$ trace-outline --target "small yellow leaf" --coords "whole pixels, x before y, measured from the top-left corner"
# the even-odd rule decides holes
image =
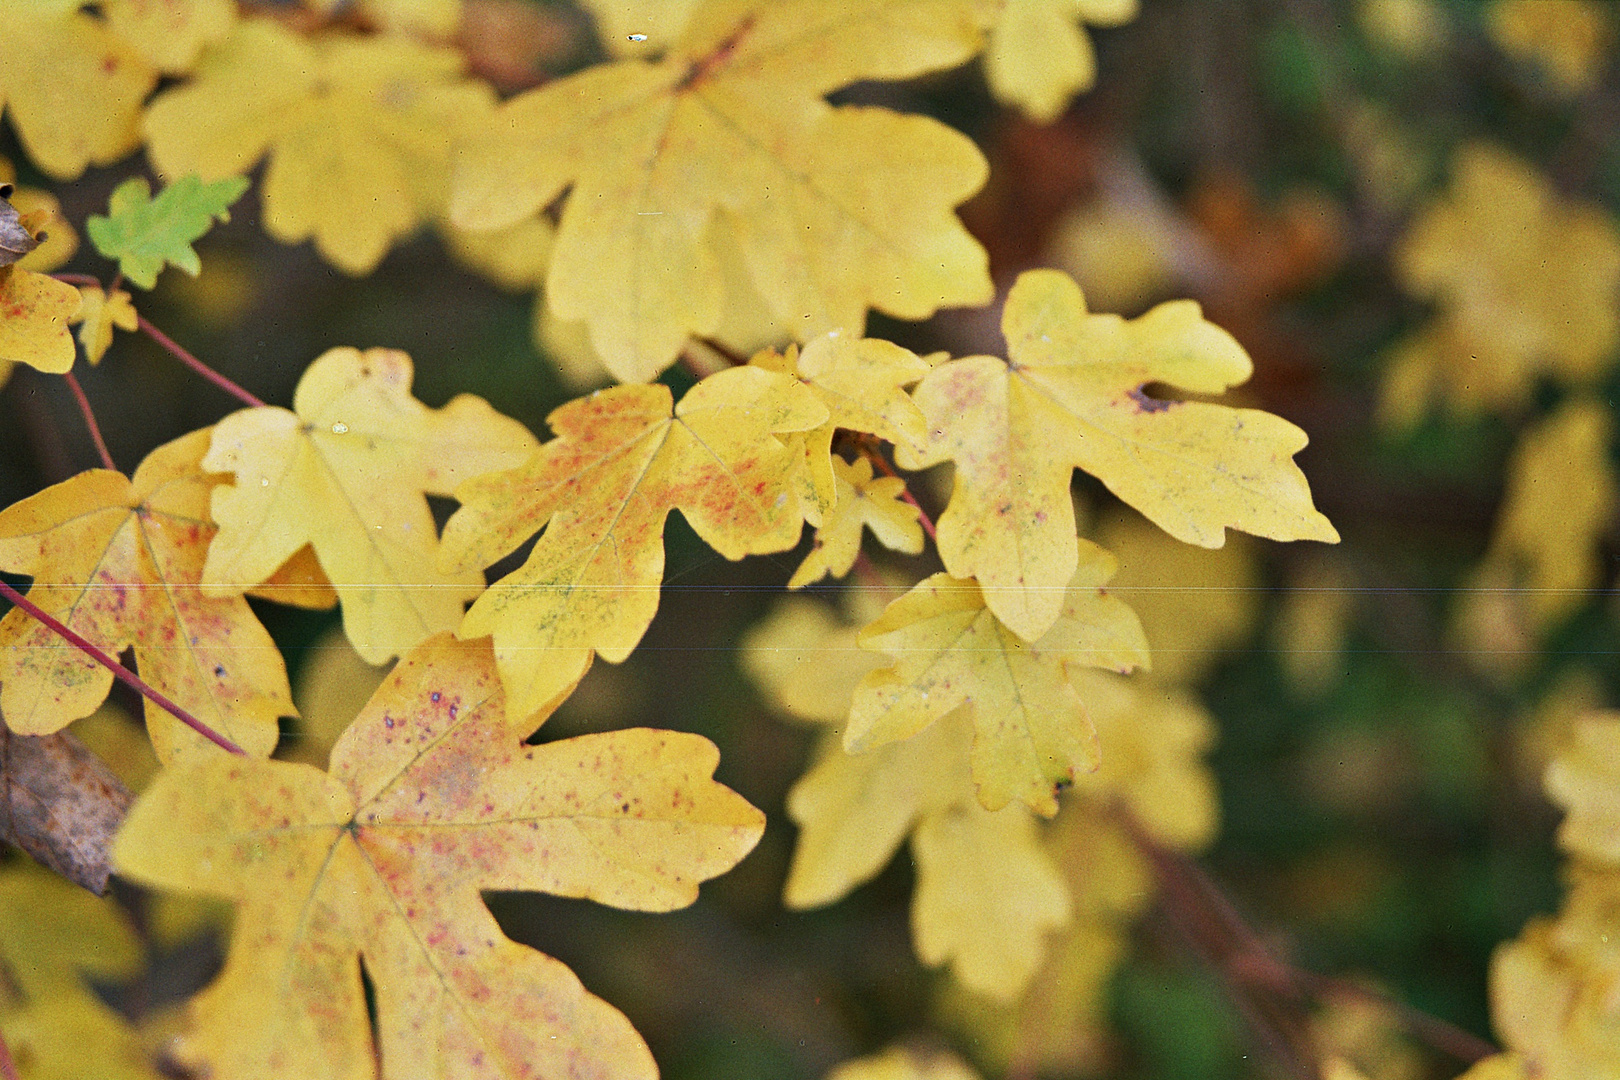
[[[923,550],[923,533],[919,523],[920,509],[900,500],[906,482],[896,477],[873,477],[871,463],[862,457],[852,464],[836,457],[831,460],[837,481],[838,498],[833,509],[816,530],[813,548],[787,583],[788,589],[797,589],[830,575],[836,578],[848,574],[858,557],[863,526],[871,529],[875,537],[888,549],[916,555]]]
[[[1305,477],[1291,459],[1307,442],[1303,431],[1274,415],[1256,410],[1149,398],[1143,388],[1157,382],[1200,394],[1219,393],[1249,377],[1252,362],[1234,339],[1204,319],[1190,300],[1162,304],[1135,320],[1089,313],[1074,281],[1056,270],[1021,274],[1008,297],[1002,320],[1010,360],[974,356],[942,364],[924,378],[913,395],[930,422],[930,445],[918,455],[897,447],[897,461],[910,469],[950,460],[956,464],[955,490],[938,524],[939,551],[947,571],[958,577],[976,577],[997,617],[1027,642],[1043,635],[1056,617],[1078,558],[1070,486],[1073,468],[1083,468],[1179,541],[1220,548],[1227,526],[1274,539],[1338,540],[1332,525],[1313,506]]]
[[[970,141],[931,119],[867,107],[833,107],[824,95],[858,80],[903,78],[956,65],[977,51],[983,0],[731,0],[700,7],[661,61],[629,59],[594,67],[520,95],[482,122],[458,170],[451,218],[463,227],[495,230],[523,219],[567,191],[546,290],[547,303],[561,320],[586,320],[597,353],[620,381],[646,382],[672,363],[689,337],[715,334],[727,305],[726,280],[710,229],[723,218],[734,228],[752,282],[777,320],[803,341],[835,329],[858,335],[872,306],[901,318],[922,318],[942,306],[983,302],[990,292],[984,252],[957,221],[952,210],[984,183],[985,163]]]
[[[446,563],[470,568],[489,565],[545,527],[525,564],[479,595],[458,632],[466,638],[492,634],[514,717],[525,716],[579,680],[596,653],[617,664],[633,651],[657,610],[664,555],[662,536],[666,515],[677,508],[703,540],[728,559],[791,548],[801,531],[802,517],[793,484],[798,459],[775,434],[807,430],[823,423],[828,412],[797,380],[753,367],[738,367],[709,376],[686,393],[677,406],[663,385],[615,387],[566,404],[547,417],[556,436],[520,468],[471,482],[455,492],[463,504],[445,528]]]
[[[91,366],[99,363],[112,342],[114,326],[130,333],[138,328],[138,317],[129,293],[121,289],[114,292],[110,298],[99,286],[80,286],[82,302],[79,314],[74,321],[80,324],[79,341]]]
[[[977,1073],[955,1055],[948,1052],[923,1052],[915,1049],[895,1047],[876,1055],[844,1062],[828,1073],[826,1080],[979,1080]]]
[[[991,29],[984,60],[989,85],[997,100],[1017,106],[1038,123],[1050,123],[1060,115],[1074,94],[1089,89],[1095,81],[1095,56],[1090,42],[1077,22],[1116,27],[1136,17],[1137,0],[1007,0]]]
[[[72,286],[35,272],[10,265],[0,267],[0,361],[27,364],[47,373],[60,374],[71,369],[76,354],[70,325],[82,304],[79,291]]]
[[[1046,817],[1056,812],[1055,785],[1097,768],[1096,732],[1070,682],[1070,669],[1093,666],[1125,671],[1148,664],[1147,646],[1134,611],[1102,589],[1115,567],[1110,554],[1083,540],[1083,561],[1061,599],[1060,614],[1047,633],[1031,644],[1022,640],[993,616],[978,585],[939,573],[921,583],[860,633],[861,646],[895,656],[894,665],[867,675],[858,688],[845,735],[845,748],[853,752],[911,737],[963,703],[970,703],[974,729],[973,770],[982,804],[993,811],[1018,798]]]
[[[83,473],[0,511],[0,568],[34,576],[29,594],[35,603],[114,657],[132,645],[140,676],[214,729],[257,757],[270,754],[278,738],[277,718],[293,710],[279,651],[241,596],[207,597],[199,587],[204,559],[216,534],[208,513],[210,492],[221,481],[200,467],[210,434],[205,428],[157,448],[144,460],[131,479],[103,469]],[[49,734],[96,710],[111,689],[112,673],[18,609],[0,619],[0,710],[11,729],[22,734]],[[145,719],[160,760],[219,753],[215,747],[164,710],[147,701]]]
[[[202,577],[205,592],[217,596],[239,594],[265,581],[308,544],[343,602],[344,628],[361,657],[378,664],[461,620],[463,602],[482,591],[482,576],[475,571],[448,573],[437,570],[439,542],[426,494],[448,495],[471,477],[520,464],[538,445],[528,431],[472,395],[460,395],[440,410],[429,409],[410,395],[413,367],[405,353],[383,349],[336,348],[314,360],[299,382],[292,411],[270,406],[238,411],[217,424],[204,468],[236,477],[213,494],[212,515],[219,526]]]
[[[187,73],[194,67],[199,55],[205,47],[216,43],[227,35],[236,20],[236,4],[230,0],[164,0],[160,4],[143,0],[107,0],[102,4],[111,32],[129,44],[157,69],[171,75]]]
[[[586,991],[565,965],[507,938],[482,902],[480,890],[536,890],[641,911],[671,911],[695,900],[699,883],[730,868],[756,844],[764,815],[711,778],[719,754],[708,740],[684,733],[631,729],[530,745],[522,740],[543,716],[518,729],[508,717],[488,641],[461,643],[443,633],[404,657],[335,747],[329,774],[306,765],[225,757],[167,770],[131,810],[112,852],[121,876],[164,889],[226,897],[237,903],[236,928],[223,971],[191,1004],[192,1031],[179,1045],[180,1058],[215,1075],[398,1080],[406,1076],[600,1077],[604,1080],[654,1080],[657,1067],[624,1015]],[[359,972],[362,959],[376,994],[375,1037]]]
[[[129,46],[110,33],[103,21],[78,10],[81,5],[60,0],[0,0],[0,86],[0,98],[30,159],[46,174],[58,180],[75,179],[90,165],[108,165],[135,149],[140,140],[140,105],[157,81],[157,73]]]
[[[1565,851],[1580,858],[1608,864],[1620,864],[1620,713],[1599,711],[1576,722],[1570,743],[1549,765],[1544,779],[1548,796],[1568,813],[1557,838]]]
[[[465,124],[489,111],[493,96],[488,87],[460,78],[461,54],[394,37],[301,36],[263,19],[240,21],[227,38],[204,55],[192,80],[158,95],[145,115],[150,154],[157,172],[171,179],[195,173],[207,182],[248,172],[263,155],[270,157],[263,182],[264,228],[282,242],[295,243],[313,237],[318,251],[346,274],[370,273],[393,242],[442,212],[446,200],[452,143]]]

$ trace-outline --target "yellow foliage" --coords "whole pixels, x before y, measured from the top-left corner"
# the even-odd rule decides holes
[[[808,430],[824,424],[828,410],[795,379],[753,367],[738,367],[712,375],[688,391],[677,406],[663,385],[615,387],[568,403],[547,417],[556,436],[518,468],[470,482],[455,491],[463,505],[445,527],[445,561],[471,573],[496,561],[543,527],[545,531],[522,566],[480,594],[458,631],[465,638],[491,634],[514,716],[525,716],[580,680],[596,653],[617,664],[632,652],[656,612],[663,569],[663,526],[669,511],[679,509],[702,540],[729,559],[792,548],[803,521],[794,484],[801,457],[775,435]]]
[[[452,142],[467,124],[490,111],[493,93],[486,86],[460,78],[461,54],[394,37],[357,38],[335,33],[305,39],[269,20],[245,20],[202,59],[192,80],[158,95],[146,112],[145,127],[154,168],[170,180],[195,173],[207,181],[245,173],[268,154],[263,186],[264,228],[288,244],[313,237],[321,255],[348,274],[370,273],[394,241],[442,213],[447,201]]]
[[[1209,548],[1223,545],[1226,526],[1277,539],[1337,540],[1337,532],[1312,505],[1308,485],[1292,458],[1307,442],[1299,428],[1269,413],[1196,402],[1163,401],[1145,396],[1143,386],[1158,382],[1199,394],[1219,393],[1249,377],[1252,362],[1232,337],[1203,319],[1196,302],[1163,303],[1136,320],[1089,314],[1077,285],[1058,271],[1032,271],[1019,276],[1001,318],[1010,360],[979,356],[942,363],[921,381],[913,396],[929,420],[930,442],[923,454],[897,448],[897,462],[916,469],[950,459],[956,463],[955,490],[938,524],[938,547],[946,569],[955,576],[977,578],[996,616],[1026,641],[1040,637],[1056,618],[1079,555],[1069,487],[1073,469],[1082,467],[1175,538]]]
[[[446,573],[437,568],[439,541],[425,494],[450,495],[459,484],[479,474],[515,466],[531,454],[537,444],[527,430],[471,395],[460,395],[440,410],[431,410],[409,395],[413,369],[406,354],[391,350],[330,349],[308,367],[295,390],[293,410],[269,406],[238,411],[217,424],[204,468],[236,477],[213,494],[212,514],[219,527],[202,574],[209,595],[239,594],[266,580],[308,544],[340,597],[349,640],[368,662],[380,663],[461,620],[463,602],[480,593],[484,580],[475,570]]]
[[[98,286],[80,286],[81,308],[73,322],[81,324],[78,338],[87,360],[92,366],[100,363],[112,341],[114,326],[130,333],[138,328],[138,316],[128,292],[117,289],[110,297]]]
[[[911,1048],[892,1047],[879,1054],[844,1062],[828,1073],[826,1080],[979,1080],[978,1075],[958,1057],[948,1052],[926,1052]]]
[[[888,549],[916,555],[923,551],[923,532],[919,523],[920,511],[916,505],[900,501],[906,483],[898,477],[873,477],[871,462],[861,457],[852,464],[835,457],[831,460],[837,483],[837,499],[832,509],[815,531],[814,547],[788,581],[788,589],[804,587],[828,575],[837,578],[847,575],[858,558],[863,527],[870,528],[874,536]]]
[[[581,0],[582,5],[594,16],[600,41],[614,56],[640,56],[659,51],[678,39],[696,5],[698,0]]]
[[[16,265],[0,266],[0,310],[6,317],[0,320],[0,362],[27,364],[47,373],[60,374],[71,369],[75,355],[74,339],[69,327],[81,308],[80,292],[72,286]]]
[[[57,180],[75,179],[90,165],[107,165],[134,150],[140,140],[139,115],[141,104],[159,76],[136,51],[111,33],[103,21],[81,11],[79,0],[0,0],[0,87],[0,101],[8,110],[18,137],[33,163]]]
[[[297,728],[280,758],[326,769],[331,749],[386,676],[387,669],[369,664],[354,649],[340,629],[334,629],[323,635],[310,648],[312,654],[304,659],[292,693],[298,716]]]
[[[269,755],[278,738],[277,717],[292,712],[281,656],[242,596],[210,597],[198,587],[215,530],[209,520],[209,495],[222,478],[205,474],[200,464],[210,436],[205,428],[155,449],[129,479],[110,470],[90,470],[0,511],[0,567],[35,577],[29,594],[35,603],[114,657],[131,645],[142,678],[252,755]],[[110,691],[112,673],[78,649],[64,648],[54,632],[15,609],[0,621],[0,710],[11,730],[24,734],[49,734],[95,711]],[[166,762],[219,751],[163,709],[146,702],[146,720],[158,757]]]
[[[145,0],[106,0],[102,5],[111,31],[130,45],[158,70],[171,75],[187,73],[194,67],[202,50],[225,37],[236,21],[237,6],[234,0],[166,0],[156,3]]]
[[[1548,796],[1568,813],[1559,832],[1560,847],[1578,858],[1608,864],[1620,864],[1620,712],[1594,712],[1576,722],[1568,742],[1546,769],[1545,784]]]
[[[859,635],[862,647],[894,656],[893,666],[867,674],[857,689],[845,735],[845,748],[854,753],[912,736],[965,703],[975,730],[972,763],[980,803],[994,811],[1017,799],[1045,817],[1057,812],[1054,786],[1097,768],[1096,734],[1085,704],[1070,684],[1076,669],[1086,666],[1108,667],[1122,672],[1148,665],[1148,651],[1135,613],[1102,589],[1115,567],[1110,554],[1085,541],[1082,560],[1063,596],[1059,617],[1044,636],[1025,643],[995,617],[976,583],[937,573],[894,602]]]
[[[1423,211],[1396,251],[1396,271],[1409,292],[1435,302],[1438,314],[1431,326],[1397,350],[1382,389],[1381,412],[1387,421],[1406,424],[1420,415],[1430,398],[1439,395],[1462,413],[1521,406],[1538,376],[1578,384],[1592,380],[1606,368],[1620,339],[1620,234],[1609,214],[1597,205],[1562,201],[1532,166],[1489,144],[1472,142],[1459,151],[1453,163],[1451,188]]]
[[[635,728],[529,746],[507,715],[488,642],[461,643],[439,635],[403,659],[333,750],[330,774],[305,765],[221,756],[165,771],[131,811],[112,852],[120,874],[156,887],[228,897],[237,903],[236,931],[222,974],[190,1006],[194,1029],[179,1045],[180,1057],[219,1076],[266,1075],[342,1080],[413,1075],[544,1077],[574,1074],[653,1080],[657,1068],[625,1017],[587,992],[564,965],[506,938],[480,900],[479,889],[538,890],[647,911],[672,910],[695,900],[699,882],[732,867],[759,840],[764,816],[710,778],[719,755],[699,736]],[[377,994],[375,1047],[357,961],[362,956]]]
[[[1074,94],[1091,88],[1096,77],[1094,49],[1078,22],[1107,26],[1118,26],[1136,17],[1138,0],[1006,0],[990,31],[983,61],[991,90],[998,100],[1018,107],[1037,122],[1050,123],[1060,115]]]
[[[880,590],[853,592],[857,611],[853,620],[839,618],[826,605],[803,597],[788,597],[778,604],[769,618],[747,633],[741,647],[743,668],[772,706],[791,718],[840,726],[846,721],[855,689],[866,674],[887,664],[884,658],[858,646],[859,626],[881,614]]]
[[[1558,94],[1572,97],[1595,88],[1610,57],[1608,48],[1614,35],[1607,6],[1583,0],[1495,0],[1486,16],[1487,32],[1498,47],[1516,60],[1538,68]]]
[[[77,250],[79,242],[76,230],[63,215],[59,201],[50,192],[28,187],[16,187],[9,197],[9,201],[24,221],[28,223],[40,244],[13,264],[27,270],[47,274],[68,262]],[[0,184],[14,184],[16,179],[15,169],[9,160],[0,156]]]
[[[586,320],[596,352],[621,381],[647,381],[672,363],[689,336],[715,333],[727,302],[725,280],[710,234],[718,215],[734,227],[753,285],[792,334],[804,341],[836,328],[858,336],[870,306],[903,318],[922,318],[942,306],[983,302],[991,294],[984,252],[955,219],[953,208],[983,185],[986,163],[968,139],[930,119],[870,108],[829,106],[822,96],[857,80],[902,78],[956,65],[979,48],[982,0],[727,0],[702,6],[660,62],[630,59],[588,69],[516,97],[483,123],[458,173],[451,215],[463,227],[495,230],[523,219],[569,188],[546,286],[547,303],[561,320]]]
[[[1359,0],[1357,7],[1358,21],[1363,31],[1370,39],[1408,58],[1416,59],[1432,55],[1447,43],[1451,28],[1444,13],[1432,0]]]

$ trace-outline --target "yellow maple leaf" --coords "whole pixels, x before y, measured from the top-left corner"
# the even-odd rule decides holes
[[[841,577],[849,573],[859,553],[863,527],[870,528],[874,536],[888,549],[916,555],[924,549],[919,507],[900,501],[906,483],[898,477],[873,477],[872,465],[863,457],[850,464],[836,457],[831,461],[837,482],[837,502],[816,530],[813,548],[786,584],[789,589],[801,588],[826,576]]]
[[[1056,119],[1076,93],[1089,89],[1095,81],[1095,56],[1090,41],[1077,23],[1082,22],[1104,26],[1118,26],[1136,17],[1138,0],[1007,0],[990,31],[984,61],[990,87],[997,100],[1017,106],[1037,122],[1048,123]]]
[[[82,301],[79,313],[73,321],[80,324],[79,341],[90,364],[96,366],[112,343],[114,326],[130,333],[138,328],[138,316],[128,292],[117,289],[110,297],[98,286],[80,286],[80,292]]]
[[[580,0],[581,4],[594,18],[599,39],[609,52],[616,56],[638,56],[661,50],[677,39],[689,20],[698,0]]]
[[[1159,382],[1194,393],[1219,393],[1249,377],[1250,358],[1228,334],[1202,319],[1198,305],[1187,300],[1161,304],[1136,320],[1088,313],[1078,286],[1057,270],[1021,274],[1009,295],[1002,321],[1010,361],[984,356],[949,361],[925,376],[913,394],[930,423],[930,444],[921,454],[897,446],[897,461],[910,469],[952,460],[956,466],[954,491],[938,526],[938,550],[950,574],[978,579],[992,612],[1025,641],[1041,637],[1057,616],[1078,557],[1070,485],[1073,468],[1083,468],[1176,539],[1206,547],[1221,547],[1228,527],[1276,539],[1338,540],[1333,527],[1312,505],[1307,482],[1291,457],[1306,445],[1305,432],[1270,413],[1197,402],[1166,402],[1145,396],[1143,387]]]
[[[915,737],[860,754],[846,754],[830,735],[818,762],[791,790],[787,809],[801,830],[783,897],[789,908],[805,908],[833,902],[879,871],[909,834],[919,868],[912,906],[913,938],[919,957],[929,965],[949,964],[955,976],[968,986],[1003,1000],[1015,997],[1041,962],[1047,934],[1068,920],[1071,902],[1061,875],[1039,843],[1036,819],[1022,804],[1010,804],[993,813],[978,805],[968,761],[974,731],[964,712],[958,710]]]
[[[973,750],[973,771],[982,804],[992,811],[1017,798],[1048,817],[1058,809],[1053,786],[1098,766],[1094,727],[1070,684],[1069,669],[1092,665],[1126,671],[1149,664],[1147,645],[1134,611],[1101,588],[1115,569],[1111,554],[1083,540],[1082,560],[1063,596],[1058,618],[1036,642],[1025,642],[995,617],[976,583],[936,573],[893,604],[859,635],[862,647],[894,656],[893,666],[866,675],[856,693],[845,735],[845,748],[853,752],[908,738],[966,702],[977,733]]]
[[[1397,421],[1414,419],[1433,395],[1440,395],[1460,411],[1513,408],[1523,403],[1536,378],[1545,374],[1573,384],[1589,381],[1607,368],[1620,337],[1620,232],[1607,212],[1595,204],[1564,201],[1531,165],[1488,143],[1467,143],[1453,159],[1451,187],[1420,214],[1394,254],[1396,270],[1407,290],[1438,305],[1437,321],[1398,352],[1382,390],[1384,416]]]
[[[1492,40],[1505,54],[1540,69],[1557,94],[1574,97],[1596,86],[1611,55],[1608,49],[1614,34],[1604,5],[1578,0],[1494,0],[1486,14],[1485,27]]]
[[[1567,815],[1559,831],[1559,845],[1576,857],[1606,864],[1620,863],[1620,713],[1596,711],[1575,723],[1569,743],[1549,764],[1545,777],[1546,792],[1553,802],[1564,808]]]
[[[107,0],[102,5],[111,32],[135,48],[151,65],[166,74],[185,74],[194,67],[202,50],[226,37],[236,20],[237,12],[234,0]]]
[[[480,899],[480,890],[535,890],[645,911],[667,911],[692,903],[700,882],[728,869],[752,848],[763,831],[763,815],[710,777],[719,757],[712,744],[696,735],[633,728],[528,746],[522,739],[545,717],[510,718],[487,641],[459,643],[445,633],[405,657],[334,748],[329,774],[301,764],[231,758],[166,770],[132,809],[112,852],[120,874],[159,888],[226,896],[237,902],[236,930],[222,974],[190,1006],[195,1031],[181,1043],[180,1056],[218,1076],[295,1076],[316,1079],[421,1076],[585,1077],[653,1079],[657,1070],[643,1042],[620,1012],[587,992],[563,964],[506,938]],[[360,975],[361,960],[376,992],[376,1046]]]
[[[833,107],[822,96],[858,80],[903,78],[961,63],[979,47],[982,0],[730,0],[699,6],[678,40],[658,62],[631,58],[589,69],[514,98],[484,123],[458,169],[451,217],[463,227],[494,229],[519,221],[568,189],[546,288],[547,303],[560,319],[588,321],[593,347],[621,381],[646,381],[672,363],[689,335],[712,335],[726,305],[724,278],[708,233],[720,213],[733,225],[754,284],[773,312],[802,341],[836,328],[858,335],[870,306],[903,318],[922,318],[945,305],[981,303],[991,295],[984,252],[955,219],[953,208],[983,185],[986,163],[968,140],[936,121],[875,108]]]
[[[114,657],[131,645],[142,678],[252,755],[268,756],[278,739],[277,717],[293,713],[280,653],[242,597],[210,598],[199,589],[204,559],[215,531],[209,520],[209,498],[220,477],[206,475],[200,465],[210,437],[207,428],[158,447],[129,478],[108,470],[90,470],[0,511],[0,567],[35,577],[29,594],[35,603]],[[0,619],[0,712],[11,729],[22,734],[49,734],[93,712],[107,696],[113,678],[109,671],[18,609]],[[218,750],[163,709],[146,702],[146,719],[155,749],[164,761]]]
[[[137,939],[111,898],[99,898],[30,863],[8,866],[0,875],[0,965],[4,970],[6,988],[17,994],[0,992],[0,1031],[23,1080],[74,1080],[85,1075],[87,1061],[104,1080],[157,1080],[161,1075],[147,1058],[138,1035],[123,1018],[103,1003],[85,982],[84,975],[109,979],[133,975],[140,967],[141,951]]]
[[[1507,469],[1506,489],[1486,561],[1506,568],[1510,578],[1524,589],[1522,600],[1534,626],[1545,629],[1581,606],[1603,578],[1598,546],[1607,534],[1620,493],[1620,481],[1608,456],[1615,425],[1608,405],[1585,398],[1569,401],[1522,436]]]
[[[855,605],[875,608],[852,621],[839,618],[825,604],[803,597],[785,597],[766,620],[748,632],[740,646],[742,667],[774,708],[792,718],[823,724],[843,725],[857,685],[868,672],[887,665],[883,657],[859,647],[857,638],[861,623],[869,622],[881,613],[881,602],[872,600],[876,592],[855,592]]]
[[[908,1047],[893,1047],[878,1054],[843,1062],[828,1073],[826,1080],[979,1080],[978,1074],[953,1053],[943,1051],[928,1052]]]
[[[522,467],[470,482],[455,491],[463,505],[445,526],[446,565],[474,568],[491,564],[545,527],[523,567],[496,582],[472,605],[459,632],[464,638],[492,634],[503,679],[517,714],[532,711],[580,679],[596,653],[617,664],[632,652],[656,612],[664,563],[663,526],[669,511],[678,509],[703,540],[728,559],[791,548],[803,523],[793,482],[799,459],[775,434],[807,430],[823,423],[827,411],[797,380],[752,367],[738,367],[705,378],[675,403],[663,385],[614,387],[568,403],[547,417],[556,436]]]
[[[79,291],[72,286],[36,272],[9,265],[0,267],[0,334],[0,362],[23,363],[48,373],[59,374],[71,369],[76,354],[70,325],[82,304]]]
[[[472,395],[460,395],[440,410],[429,409],[410,395],[413,368],[408,355],[394,350],[338,348],[323,353],[304,373],[295,392],[293,410],[269,406],[238,411],[217,424],[204,468],[235,475],[235,482],[216,489],[211,510],[219,528],[201,578],[209,595],[240,593],[264,581],[307,544],[342,601],[345,631],[361,656],[377,665],[461,620],[463,602],[478,594],[484,581],[476,571],[442,572],[437,567],[439,543],[426,494],[448,495],[471,477],[520,464],[538,445],[528,431]]]
[[[441,213],[446,201],[452,143],[465,124],[490,110],[493,95],[487,86],[461,78],[461,54],[396,37],[360,38],[331,33],[306,39],[268,20],[245,20],[203,57],[192,80],[158,95],[146,112],[145,125],[153,167],[170,179],[194,173],[209,181],[248,172],[262,156],[270,157],[263,182],[264,228],[288,244],[314,237],[317,250],[342,271],[357,275],[371,272],[393,242]]]
[[[22,146],[39,169],[59,181],[77,178],[89,164],[108,165],[132,151],[140,142],[139,115],[141,103],[157,81],[157,73],[129,46],[111,34],[103,21],[79,10],[80,0],[0,0],[0,40],[7,44],[0,52],[0,100],[7,108]]]
[[[855,337],[834,331],[810,341],[802,350],[791,345],[785,353],[765,349],[751,358],[750,364],[798,377],[828,409],[826,422],[802,436],[806,464],[805,515],[812,524],[819,525],[839,499],[831,446],[836,429],[873,434],[897,446],[920,448],[926,443],[927,421],[905,390],[930,370],[929,363],[909,350],[881,339]]]

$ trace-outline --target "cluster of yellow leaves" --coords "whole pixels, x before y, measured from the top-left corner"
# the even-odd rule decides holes
[[[65,254],[60,246],[52,252],[40,238],[41,225],[54,215],[52,206],[35,199],[24,199],[7,179],[0,183],[0,384],[6,382],[13,364],[20,363],[57,374],[71,368],[75,351],[69,326],[79,313],[81,303],[79,291],[43,273],[71,254],[71,247]],[[24,207],[32,201],[34,209],[22,212],[11,200],[15,193]],[[8,175],[11,166],[0,159]]]
[[[1567,869],[1568,891],[1558,916],[1532,920],[1518,939],[1499,948],[1493,960],[1491,982],[1493,1023],[1507,1051],[1476,1066],[1464,1080],[1575,1080],[1620,1074],[1620,1007],[1613,992],[1620,973],[1620,815],[1620,714],[1598,711],[1580,719],[1545,774],[1546,792],[1568,814],[1557,839],[1572,861]]]
[[[1451,188],[1422,212],[1396,252],[1396,269],[1407,290],[1436,304],[1436,317],[1420,334],[1397,348],[1382,388],[1381,415],[1393,425],[1407,425],[1419,418],[1437,395],[1463,413],[1518,408],[1543,375],[1576,386],[1588,384],[1606,369],[1620,340],[1620,230],[1601,207],[1560,199],[1534,167],[1487,143],[1467,144],[1454,158]]]

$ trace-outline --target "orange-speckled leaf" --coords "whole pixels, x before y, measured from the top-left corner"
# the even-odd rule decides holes
[[[552,413],[548,421],[557,435],[523,467],[471,481],[455,492],[463,504],[444,530],[445,554],[468,569],[490,565],[544,526],[545,531],[522,567],[489,587],[471,608],[459,632],[466,638],[491,634],[515,716],[532,712],[582,677],[595,651],[614,663],[626,659],[656,612],[663,570],[663,526],[669,511],[678,508],[705,542],[729,559],[792,548],[803,523],[795,482],[801,456],[774,435],[814,428],[824,422],[828,411],[796,378],[755,367],[739,367],[710,376],[691,389],[673,409],[670,391],[662,385],[616,387],[570,402]]]
[[[440,634],[404,658],[333,750],[330,775],[300,764],[219,759],[165,772],[133,809],[113,849],[119,873],[159,887],[224,895],[238,902],[237,929],[223,972],[192,1004],[193,1030],[179,1054],[219,1078],[284,1076],[312,1080],[417,1077],[653,1080],[657,1069],[640,1038],[618,1010],[590,994],[563,964],[506,938],[481,900],[480,890],[537,890],[650,912],[690,904],[700,882],[732,867],[760,838],[764,816],[711,777],[718,755],[711,742],[694,735],[634,728],[531,746],[521,741],[541,716],[513,730],[488,641],[460,642]],[[362,962],[375,990],[377,1045],[373,1044],[360,972]]]
[[[342,603],[345,629],[358,652],[377,665],[461,620],[463,602],[480,592],[483,582],[479,573],[441,573],[436,566],[439,542],[426,494],[447,495],[471,476],[520,464],[538,445],[527,430],[471,394],[458,396],[441,409],[430,409],[411,396],[412,366],[408,356],[395,350],[339,348],[327,351],[306,370],[295,393],[293,411],[270,406],[239,411],[219,422],[204,467],[235,474],[235,482],[216,489],[211,509],[220,531],[208,554],[202,581],[211,595],[237,594],[265,583],[308,544]]]
[[[52,374],[67,372],[72,366],[75,355],[74,339],[68,326],[81,309],[80,291],[71,286],[42,274],[9,265],[0,268],[0,362],[21,362]]]
[[[1216,394],[1248,378],[1253,366],[1239,343],[1203,318],[1197,304],[1187,300],[1162,304],[1135,320],[1088,313],[1079,287],[1062,272],[1046,270],[1023,273],[1009,294],[1002,321],[1010,361],[979,355],[942,364],[923,379],[913,396],[929,420],[930,444],[922,454],[897,445],[897,460],[908,469],[954,460],[957,471],[952,499],[938,523],[938,545],[946,570],[958,577],[977,577],[992,612],[1027,642],[1040,637],[1059,615],[1066,585],[1076,566],[1075,524],[1070,493],[1072,471],[1083,468],[1176,539],[1209,547],[1221,547],[1228,527],[1275,539],[1338,540],[1332,525],[1312,505],[1308,484],[1291,457],[1306,445],[1305,432],[1271,413],[1202,403],[1158,400],[1144,395],[1144,387],[1160,382],[1196,394]]]
[[[268,756],[278,739],[277,717],[293,713],[284,664],[272,640],[242,597],[204,597],[198,585],[208,547],[216,532],[208,517],[209,492],[220,480],[199,467],[211,433],[205,428],[153,450],[130,480],[110,470],[90,470],[0,511],[0,569],[33,576],[32,601],[113,656],[133,644],[137,669],[144,679],[254,756]],[[0,712],[13,732],[46,735],[92,713],[108,695],[112,674],[19,609],[0,620]],[[219,751],[167,712],[147,702],[147,724],[159,757],[166,761]]]

